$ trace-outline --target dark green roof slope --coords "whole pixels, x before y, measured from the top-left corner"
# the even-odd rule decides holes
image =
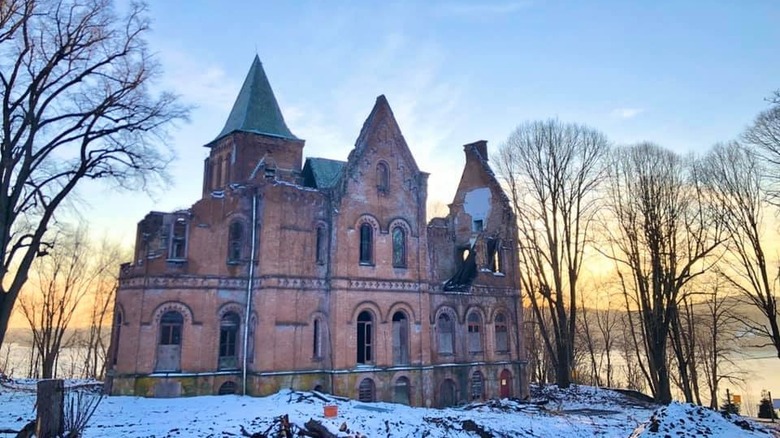
[[[285,122],[268,80],[258,56],[256,55],[224,127],[215,141],[233,132],[247,132],[297,140],[288,128]]]
[[[304,186],[322,189],[332,188],[336,183],[343,169],[346,165],[346,162],[322,158],[307,158],[302,173],[304,180]]]

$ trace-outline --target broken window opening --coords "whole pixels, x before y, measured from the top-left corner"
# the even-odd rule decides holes
[[[234,312],[228,312],[222,318],[220,322],[219,355],[219,369],[233,369],[238,367],[238,350],[237,345],[238,331],[240,323],[240,317]]]
[[[495,327],[496,351],[504,353],[509,351],[508,333],[506,319],[503,313],[498,313],[495,317]]]
[[[373,339],[373,315],[368,311],[362,311],[359,315],[357,321],[357,364],[369,364],[373,362],[373,353],[372,349]]]
[[[393,267],[400,268],[406,267],[406,234],[403,228],[399,226],[393,228],[392,236],[393,252]]]
[[[321,357],[321,346],[320,321],[317,317],[313,321],[313,348],[312,352],[313,358],[317,359]]]
[[[472,231],[476,233],[482,232],[483,230],[483,220],[481,219],[477,220],[474,220],[473,222],[473,226]]]
[[[228,250],[228,263],[236,263],[241,261],[243,253],[244,228],[242,222],[236,221],[231,224],[229,229]]]
[[[170,246],[169,259],[176,260],[182,260],[186,258],[186,244],[187,224],[185,219],[178,217],[172,225],[171,234],[171,241]]]
[[[477,312],[471,312],[467,318],[468,333],[468,337],[469,353],[478,353],[482,352],[481,337],[481,318]]]
[[[373,265],[373,227],[367,223],[363,223],[360,228],[360,244],[359,263],[362,265]]]
[[[393,337],[393,363],[396,365],[409,365],[409,328],[408,319],[405,313],[401,311],[393,313],[392,323]]]
[[[489,239],[487,243],[487,247],[489,268],[493,273],[502,273],[502,263],[503,265],[501,247],[499,239]]]
[[[447,354],[451,355],[454,354],[454,325],[453,321],[449,315],[445,313],[439,315],[436,326],[438,341],[438,350],[440,354]]]
[[[364,378],[361,382],[358,389],[358,400],[362,402],[375,402],[375,385],[372,379],[368,378]]]

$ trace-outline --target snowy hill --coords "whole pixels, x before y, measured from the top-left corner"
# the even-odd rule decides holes
[[[85,437],[215,437],[245,436],[242,429],[248,434],[273,432],[278,417],[288,415],[293,431],[313,418],[339,437],[578,437],[651,437],[655,436],[772,437],[758,425],[739,417],[728,419],[719,414],[702,408],[680,404],[660,408],[611,391],[581,386],[563,390],[551,387],[536,390],[530,403],[510,399],[490,401],[451,409],[412,408],[402,405],[386,403],[363,403],[307,392],[282,391],[269,397],[214,396],[170,399],[151,399],[135,397],[109,397],[102,400],[85,433]],[[11,381],[0,386],[0,429],[19,429],[34,417],[34,381]],[[325,404],[337,406],[338,414],[332,418],[324,418],[323,411]]]

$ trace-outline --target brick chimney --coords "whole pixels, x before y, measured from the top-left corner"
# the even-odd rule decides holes
[[[466,155],[467,162],[473,159],[481,160],[485,162],[488,162],[487,141],[485,140],[480,140],[475,142],[464,145],[464,151]]]

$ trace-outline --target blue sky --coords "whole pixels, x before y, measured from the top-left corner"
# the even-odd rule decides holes
[[[171,141],[179,157],[172,167],[173,185],[150,196],[89,187],[81,195],[92,202],[83,215],[92,215],[96,232],[108,230],[131,243],[137,222],[150,210],[169,210],[191,206],[200,196],[205,145],[219,133],[256,52],[260,57],[291,131],[307,141],[303,154],[345,160],[377,95],[386,94],[419,167],[430,173],[429,197],[432,205],[443,205],[451,201],[463,163],[462,144],[485,138],[494,152],[520,122],[557,117],[563,121],[583,123],[602,131],[617,145],[649,140],[680,152],[704,152],[715,142],[733,139],[767,103],[763,100],[780,86],[780,3],[773,1],[510,1],[462,2],[186,1],[155,1],[149,6],[154,28],[147,39],[165,71],[157,86],[178,92],[184,102],[195,106],[191,123],[178,127]]]

